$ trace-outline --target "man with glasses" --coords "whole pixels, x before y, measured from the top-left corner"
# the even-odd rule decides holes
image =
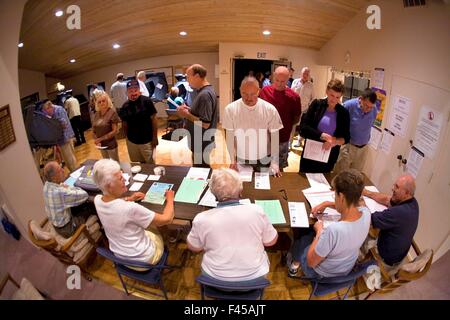
[[[223,127],[226,131],[227,145],[231,161],[231,168],[237,170],[238,163],[251,165],[255,171],[261,171],[261,168],[270,167],[274,175],[281,176],[278,161],[279,130],[283,128],[283,124],[276,108],[268,102],[258,98],[259,90],[259,83],[253,76],[248,76],[243,79],[240,87],[240,91],[242,98],[231,103],[226,107],[222,123]]]

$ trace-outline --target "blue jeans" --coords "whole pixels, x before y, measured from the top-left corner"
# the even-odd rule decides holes
[[[299,262],[302,270],[306,277],[311,278],[315,278],[319,279],[323,277],[312,268],[307,265],[307,253],[312,242],[315,236],[315,231],[309,227],[309,229],[300,231],[300,234],[294,235],[295,237],[291,251],[293,260]]]

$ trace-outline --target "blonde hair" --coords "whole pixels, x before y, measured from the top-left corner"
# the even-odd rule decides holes
[[[102,159],[97,161],[94,165],[93,170],[93,179],[96,184],[101,190],[104,194],[108,194],[107,189],[110,184],[116,179],[114,175],[121,170],[119,163],[114,160],[110,159]]]
[[[100,97],[105,96],[107,101],[107,104],[108,108],[112,108],[113,106],[111,99],[109,96],[105,91],[102,91],[96,95],[95,98],[95,109],[98,113],[99,109],[98,104],[98,101]]]

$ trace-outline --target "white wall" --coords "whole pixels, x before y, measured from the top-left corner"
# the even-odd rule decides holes
[[[426,7],[403,8],[401,1],[391,1],[383,0],[370,2],[381,7],[381,30],[369,30],[366,26],[367,15],[364,9],[354,18],[330,41],[320,50],[319,63],[349,70],[370,70],[376,67],[385,68],[384,88],[387,92],[387,108],[385,112],[382,127],[387,126],[390,113],[390,104],[392,95],[397,94],[410,98],[412,103],[408,121],[408,127],[405,137],[395,137],[391,153],[387,155],[380,151],[371,150],[365,171],[376,185],[384,192],[389,192],[394,179],[403,172],[403,167],[398,165],[397,155],[401,154],[407,157],[409,153],[409,140],[414,138],[420,108],[424,105],[428,105],[440,111],[445,119],[440,138],[440,148],[433,160],[426,157],[417,178],[417,190],[416,194],[420,207],[419,225],[415,238],[421,248],[434,248],[437,258],[450,249],[450,167],[448,163],[450,159],[450,129],[448,123],[450,107],[450,39],[449,35],[450,25],[450,6],[436,1],[427,3]],[[351,55],[351,61],[347,64],[343,61],[347,50]]]
[[[1,1],[0,24],[0,37],[1,41],[0,54],[0,72],[1,76],[0,107],[9,104],[12,116],[12,120],[16,138],[16,142],[0,152],[0,204],[5,204],[11,216],[24,237],[27,237],[27,224],[29,219],[36,219],[40,222],[45,216],[44,205],[42,197],[42,184],[35,166],[29,146],[23,122],[20,104],[18,68],[18,42],[23,9],[26,0],[19,0],[15,1]]]
[[[37,92],[39,93],[39,99],[47,98],[47,92],[45,74],[41,72],[34,71],[25,69],[19,69],[19,87],[20,97],[22,98]]]
[[[296,70],[294,74],[294,78],[299,78],[301,69],[305,66],[309,66],[311,70],[311,75],[314,79],[315,94],[321,97],[325,90],[327,75],[327,67],[318,65],[317,61],[318,51],[309,49],[257,43],[219,43],[220,102],[220,114],[223,114],[224,109],[232,100],[232,61],[236,54],[248,59],[257,59],[257,52],[266,52],[266,60],[278,60],[283,57],[292,62],[292,67]]]
[[[89,71],[73,77],[61,80],[66,87],[66,89],[73,89],[75,94],[87,94],[86,84],[105,81],[108,90],[113,82],[115,82],[117,73],[122,72],[126,77],[134,75],[136,70],[182,65],[188,65],[196,63],[202,64],[208,71],[207,79],[215,88],[217,93],[219,88],[218,80],[214,75],[215,65],[218,64],[218,53],[195,53],[191,54],[184,54],[149,58],[131,61]]]

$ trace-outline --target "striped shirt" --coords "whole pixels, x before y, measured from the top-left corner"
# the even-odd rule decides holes
[[[54,113],[53,118],[54,118],[60,121],[63,127],[64,140],[64,144],[68,142],[70,139],[74,137],[74,133],[67,114],[66,110],[62,107],[57,105],[53,105],[54,109]]]
[[[87,192],[80,188],[75,187],[65,186],[51,182],[46,182],[44,186],[43,191],[46,212],[49,219],[55,227],[64,227],[71,219],[71,213],[70,208],[77,206],[85,202],[88,198]]]

